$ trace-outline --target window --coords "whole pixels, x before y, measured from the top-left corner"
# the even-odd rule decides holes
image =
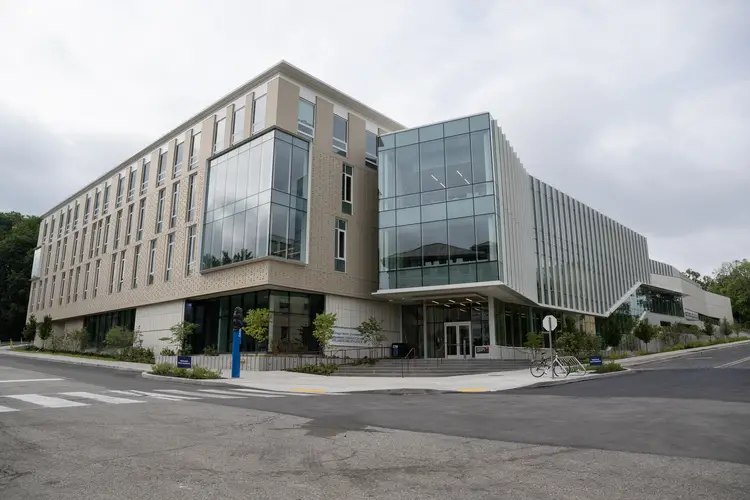
[[[89,282],[90,268],[90,263],[87,263],[85,267],[84,276],[84,282],[83,289],[82,300],[87,300]]]
[[[154,239],[150,241],[149,259],[148,266],[148,273],[147,284],[153,284],[154,280],[155,263],[156,247],[156,243],[158,242]]]
[[[342,178],[342,212],[349,215],[352,215],[352,180],[353,168],[348,165],[343,165]]]
[[[49,270],[52,254],[52,244],[50,243],[48,247],[46,259],[45,275],[49,275]]]
[[[109,288],[109,294],[113,293],[115,289],[117,278],[116,274],[118,258],[118,253],[113,253],[112,257]]]
[[[339,116],[334,114],[333,121],[333,151],[338,154],[346,157],[348,142],[348,120]]]
[[[72,269],[68,276],[68,281],[66,297],[66,304],[68,304],[71,302],[72,294],[72,289],[73,281]]]
[[[89,246],[89,259],[93,258],[94,254],[94,250],[96,243],[96,238],[97,224],[93,224],[95,225],[92,225],[92,229],[90,241]]]
[[[150,161],[144,161],[143,166],[141,172],[141,181],[140,194],[141,196],[147,193],[148,189],[148,185],[150,170]]]
[[[254,102],[252,114],[252,133],[260,132],[265,127],[266,105],[266,94],[255,99]]]
[[[113,251],[118,249],[120,237],[121,222],[123,210],[118,210],[116,217],[116,221],[114,231]]]
[[[191,275],[195,270],[195,265],[196,245],[197,241],[196,226],[194,225],[188,228],[187,246],[186,271],[186,276]]]
[[[99,205],[101,192],[97,189],[95,193],[94,199],[93,216],[92,218],[95,219],[98,217],[99,213]]]
[[[146,200],[142,199],[139,206],[138,225],[137,232],[136,241],[141,241],[143,233],[143,229],[145,214],[145,204]]]
[[[87,194],[86,199],[84,212],[83,219],[83,225],[85,225],[88,223],[90,210],[91,206],[91,196]]]
[[[347,222],[344,220],[336,219],[335,238],[335,271],[346,272],[346,238]]]
[[[38,301],[37,310],[44,307],[46,294],[47,286],[47,279],[45,279],[43,284],[42,293],[41,297],[38,297]]]
[[[366,145],[365,156],[366,161],[372,164],[377,165],[378,161],[377,150],[377,135],[367,129],[365,133],[366,137]]]
[[[101,263],[101,259],[100,259],[96,261],[95,265],[93,285],[92,298],[96,298],[98,290],[99,278]]]
[[[157,173],[156,186],[159,186],[163,184],[165,179],[166,166],[167,162],[167,151],[161,151],[158,161]]]
[[[169,226],[172,230],[176,225],[176,223],[179,205],[180,189],[180,183],[176,182],[173,186],[172,191],[172,202],[171,207],[170,222]]]
[[[232,143],[235,143],[241,140],[244,136],[244,130],[245,110],[244,106],[234,110],[234,113],[232,127]]]
[[[65,228],[65,233],[67,234],[70,230],[72,210],[70,206],[67,207],[67,212]]]
[[[53,276],[52,279],[51,284],[51,288],[49,298],[49,307],[52,307],[54,302],[56,276]]]
[[[216,121],[214,127],[213,152],[216,152],[224,148],[225,130],[225,118],[221,118]]]
[[[76,258],[78,245],[78,232],[75,232],[73,237],[73,241],[71,255],[71,266],[75,265]]]
[[[63,271],[61,275],[61,279],[59,293],[59,305],[63,305],[63,301],[65,289],[66,273]]]
[[[77,302],[78,301],[79,293],[79,283],[81,268],[79,265],[76,269],[74,287],[74,291],[73,302]]]
[[[58,225],[58,238],[62,236],[63,229],[64,213],[61,209],[60,213]]]
[[[137,181],[137,170],[131,168],[129,175],[128,186],[128,194],[127,198],[128,202],[132,202],[134,200],[136,183]]]
[[[312,139],[314,138],[315,118],[315,104],[300,97],[298,105],[298,131],[300,134]]]
[[[174,163],[173,168],[172,177],[175,178],[179,176],[181,172],[184,152],[184,142],[176,144],[175,151]]]
[[[132,275],[131,288],[135,289],[138,285],[138,267],[140,256],[141,246],[137,245],[134,249],[134,255],[133,262]]]
[[[95,255],[99,256],[99,253],[101,242],[102,225],[102,221],[100,220],[97,225],[96,243],[95,248]]]
[[[119,207],[122,203],[124,197],[125,181],[124,174],[120,174],[118,181],[116,197],[116,207]]]
[[[104,230],[103,237],[103,241],[102,254],[107,253],[107,248],[109,231],[110,223],[110,216],[107,216],[105,220]]]
[[[73,220],[73,231],[77,230],[78,226],[80,203],[76,200],[75,206]],[[45,224],[45,231],[46,229],[46,222]]]
[[[187,222],[191,222],[195,219],[196,203],[196,199],[195,186],[196,182],[197,174],[189,176],[188,187],[188,198],[186,220]]]
[[[109,207],[110,195],[110,191],[111,185],[109,184],[105,184],[104,194],[103,201],[103,208],[102,213],[105,214],[107,213]]]
[[[120,255],[120,262],[118,276],[118,280],[117,291],[118,293],[122,291],[124,279],[124,271],[126,252],[127,251],[123,250]]]
[[[43,227],[43,231],[41,241],[43,243],[45,242],[48,230],[48,221],[45,220],[44,223]]]
[[[155,232],[158,233],[162,232],[163,226],[163,220],[165,200],[165,189],[159,190],[157,209],[157,216]]]
[[[197,166],[199,161],[200,148],[201,132],[197,132],[192,135],[190,150],[190,155],[189,170],[191,170]]]
[[[80,250],[79,257],[79,262],[82,262],[84,257],[84,253],[85,241],[87,232],[87,228],[84,227],[81,234]]]
[[[173,273],[173,260],[175,240],[175,233],[170,233],[168,236],[168,240],[166,252],[165,281],[170,281],[172,277]]]
[[[55,219],[54,214],[51,218],[50,241],[51,240],[54,238],[55,226]]]
[[[61,241],[58,240],[56,245],[55,256],[53,271],[53,272],[57,272],[58,268],[59,260],[59,256],[61,245]]]
[[[129,245],[131,237],[132,232],[132,228],[134,209],[134,204],[130,204],[128,208],[128,213],[126,223],[125,246]]]
[[[65,266],[65,260],[67,244],[67,237],[63,238],[62,249],[60,260],[60,266],[61,268]]]

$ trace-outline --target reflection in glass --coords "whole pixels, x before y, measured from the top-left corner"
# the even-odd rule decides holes
[[[420,143],[420,165],[421,191],[429,191],[446,188],[445,182],[446,178],[445,169],[444,144],[442,140]]]
[[[494,261],[498,259],[498,248],[496,234],[496,219],[491,213],[486,215],[480,215],[475,217],[476,238],[477,260],[482,261]]]
[[[447,265],[448,261],[448,248],[447,225],[446,221],[440,221],[422,224],[422,244],[423,260],[422,265],[426,267],[431,266]]]
[[[472,262],[476,260],[474,224],[473,218],[465,218],[461,219],[456,219],[448,220],[448,231],[449,255],[451,264],[459,264],[467,262]]]
[[[396,148],[396,196],[420,192],[419,173],[419,145],[413,145]]]
[[[473,182],[478,183],[491,181],[493,179],[492,170],[492,164],[490,154],[490,146],[489,132],[488,130],[471,133],[471,157],[473,173]]]
[[[402,226],[397,228],[396,248],[397,252],[396,257],[398,269],[420,267],[422,258],[421,249],[421,229],[419,224],[407,226]]]
[[[291,166],[292,150],[292,145],[277,139],[274,146],[273,181],[273,189],[281,191],[285,193],[289,193],[289,187]]]
[[[380,198],[390,198],[396,196],[395,183],[395,174],[396,170],[395,163],[395,150],[391,149],[392,150],[380,151],[379,154],[378,169]]]
[[[265,204],[257,207],[257,216],[256,256],[258,258],[268,256],[269,227],[270,209],[270,204]]]
[[[289,214],[289,208],[281,205],[271,204],[271,219],[270,242],[270,255],[286,258],[287,254],[287,234]]]
[[[470,139],[468,134],[445,138],[445,150],[447,177],[447,186],[452,187],[472,184],[471,158],[470,149]]]

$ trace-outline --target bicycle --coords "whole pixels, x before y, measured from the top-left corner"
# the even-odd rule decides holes
[[[539,378],[547,374],[551,369],[553,373],[553,377],[559,377],[566,378],[570,371],[560,362],[559,357],[555,352],[553,357],[546,357],[542,354],[542,359],[538,361],[534,361],[530,367],[530,372],[535,378]]]

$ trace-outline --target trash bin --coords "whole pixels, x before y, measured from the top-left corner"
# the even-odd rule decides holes
[[[401,358],[406,357],[410,349],[408,343],[392,343],[391,350],[392,348],[392,358]]]

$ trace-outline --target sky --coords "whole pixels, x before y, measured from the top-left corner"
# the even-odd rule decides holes
[[[725,261],[750,257],[750,39],[750,2],[742,0],[582,1],[382,0],[374,4],[348,1],[127,1],[0,1],[0,209],[39,215],[263,70],[284,59],[399,122],[413,126],[483,111],[492,112],[529,172],[649,238],[650,257],[707,274]]]

